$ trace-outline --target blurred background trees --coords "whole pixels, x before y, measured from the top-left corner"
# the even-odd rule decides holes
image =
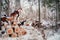
[[[55,10],[55,14],[52,14],[52,22],[55,18],[55,22],[54,20],[56,26],[56,30],[58,28],[58,24],[60,24],[59,21],[60,23],[60,0],[40,0],[42,1],[42,5],[46,8],[46,5],[48,9],[52,9],[49,11],[54,12]],[[46,9],[45,10],[46,12]],[[54,16],[53,17],[53,15],[54,15]],[[51,19],[50,18],[50,20],[51,20]]]
[[[47,21],[48,19],[49,23],[48,22],[46,22],[52,26],[54,26],[55,25],[56,27],[60,20],[60,11],[59,13],[60,9],[60,0],[2,0],[1,3],[0,7],[1,5],[1,14],[4,14],[2,13],[9,15],[11,14],[9,13],[11,13],[15,10],[19,9],[20,8],[24,9],[23,10],[22,14],[20,14],[21,17],[25,17],[27,20],[29,18],[35,20],[40,20],[41,24],[42,23],[44,22],[41,20]],[[28,17],[28,15],[29,15],[29,16]]]

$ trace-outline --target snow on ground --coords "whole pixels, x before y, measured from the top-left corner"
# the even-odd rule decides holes
[[[60,35],[55,34],[54,36],[48,38],[47,40],[60,40]]]
[[[58,32],[53,31],[55,30],[49,29],[44,31],[46,32],[45,33],[47,40],[60,40],[60,30],[59,28]]]
[[[38,33],[38,30],[33,28],[32,26],[20,26],[26,29],[25,30],[27,31],[27,34],[23,36],[21,36],[17,38],[3,38],[5,39],[1,38],[0,39],[1,40],[42,40],[42,35],[41,35],[39,31]]]
[[[23,36],[21,36],[17,38],[0,38],[0,40],[43,40],[41,33],[36,29],[31,26],[20,26],[26,29],[25,30],[27,31],[27,34]],[[55,31],[51,29],[46,29],[48,30],[44,30],[47,40],[60,40],[60,28],[57,33],[56,31],[55,33]]]
[[[51,25],[50,21],[47,21],[43,20],[41,21],[43,26],[47,27],[51,26]]]
[[[49,27],[53,25],[55,26],[55,22],[50,20],[43,20],[42,18],[41,22],[43,26],[48,27]]]
[[[60,40],[60,35],[56,33],[55,32],[54,36],[48,37],[47,40]]]

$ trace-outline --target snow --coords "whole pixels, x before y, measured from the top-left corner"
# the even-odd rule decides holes
[[[42,40],[42,35],[40,35],[40,32],[36,29],[35,29],[31,26],[21,26],[23,29],[24,27],[27,32],[27,34],[26,35],[15,38],[8,38],[10,37],[6,38],[5,39],[12,40],[18,40],[16,39],[21,40]],[[4,39],[3,39],[3,40],[4,40]]]
[[[42,25],[46,27],[50,27],[52,24],[51,25],[50,21],[48,21],[42,20]]]
[[[15,38],[11,38],[7,37],[9,38],[5,38],[2,40],[39,40],[43,40],[41,33],[42,32],[40,32],[36,29],[31,26],[20,26],[23,28],[27,31],[27,34],[26,35]],[[54,32],[54,30],[49,29],[44,31],[46,36],[47,40],[60,40],[60,35],[59,32],[60,34],[60,30],[59,28],[58,32]],[[1,37],[0,40],[1,40],[3,39]]]
[[[47,40],[60,40],[60,34],[59,36],[56,32],[54,35],[54,36],[49,37]]]

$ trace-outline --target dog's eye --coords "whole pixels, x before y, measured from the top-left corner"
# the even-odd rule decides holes
[[[0,32],[3,34],[6,32],[4,31]]]

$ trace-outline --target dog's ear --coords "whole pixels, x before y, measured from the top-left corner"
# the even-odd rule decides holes
[[[18,11],[14,11],[15,14],[19,14],[19,12]]]
[[[22,10],[22,8],[20,8],[16,11],[21,12]]]

